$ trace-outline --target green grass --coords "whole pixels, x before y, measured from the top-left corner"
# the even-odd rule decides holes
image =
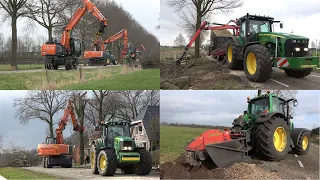
[[[59,179],[54,177],[43,173],[38,173],[31,171],[20,168],[4,167],[6,168],[0,168],[0,175],[7,179],[42,179]]]
[[[188,142],[195,138],[207,130],[209,129],[205,128],[194,128],[186,127],[166,126],[160,126],[160,140],[161,138],[160,145],[161,153],[160,158],[160,162],[165,162],[172,161],[185,151],[184,149]]]
[[[160,74],[159,70],[155,69],[141,70],[133,72],[127,71],[129,70],[124,70],[125,68],[121,66],[104,68],[90,69],[82,69],[82,78],[80,81],[80,74],[79,70],[73,70],[69,71],[63,70],[54,70],[48,71],[49,83],[47,82],[46,73],[45,71],[40,72],[8,73],[0,74],[0,89],[13,89],[17,90],[24,89],[71,89],[75,88],[84,89],[99,89],[97,88],[106,89],[159,89]]]
[[[100,89],[121,90],[159,90],[160,88],[160,81],[159,83],[160,75],[160,70],[158,69],[145,69],[147,70],[142,70],[134,72],[130,72],[130,73],[124,75],[120,75],[113,77],[97,80],[90,81],[82,84],[75,84],[68,86],[62,88],[64,89],[76,89],[87,90],[89,86],[91,90],[92,89]]]
[[[21,70],[37,69],[41,69],[44,68],[44,64],[18,64],[18,69]],[[4,64],[0,64],[0,71],[10,71],[11,69],[10,70],[10,65]]]

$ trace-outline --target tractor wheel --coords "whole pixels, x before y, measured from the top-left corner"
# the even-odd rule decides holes
[[[50,168],[54,167],[50,164],[49,165],[48,158],[49,157],[45,157],[45,168]]]
[[[139,175],[148,175],[150,172],[152,168],[152,159],[150,154],[147,150],[143,149],[137,149],[136,152],[138,152],[140,155],[140,161],[139,163],[135,165],[136,174]]]
[[[239,55],[238,48],[235,44],[234,41],[229,41],[227,44],[226,54],[225,59],[226,57],[226,62],[229,69],[236,70],[238,70],[243,69],[243,65],[241,61],[235,58]]]
[[[269,79],[271,75],[272,71],[272,64],[271,55],[266,47],[263,46],[258,44],[254,44],[247,47],[245,51],[244,62],[244,66],[245,72],[249,80],[253,81],[254,82],[263,82]]]
[[[132,165],[128,165],[123,167],[122,168],[121,170],[123,174],[133,174],[134,172],[134,166]]]
[[[53,64],[53,69],[57,70],[59,68],[59,64],[58,63],[54,63],[56,64]]]
[[[298,138],[298,144],[292,149],[293,151],[294,152],[299,155],[303,155],[307,154],[307,153],[309,150],[310,142],[309,144],[310,135],[307,131],[303,131]]]
[[[72,69],[73,64],[72,66],[72,60],[71,59],[67,59],[65,62],[65,69],[68,70]]]
[[[98,152],[96,150],[94,145],[92,145],[90,150],[90,154],[91,168],[91,173],[94,174],[98,174],[99,172],[97,166],[97,160]]]
[[[312,68],[307,68],[305,69],[284,69],[285,72],[288,76],[298,78],[302,78],[309,75],[313,70]]]
[[[288,152],[289,142],[289,137],[290,139],[289,133],[290,133],[288,124],[282,119],[277,117],[273,117],[263,123],[258,124],[255,133],[255,146],[257,153],[258,154],[264,159],[274,161],[282,160],[287,156]]]
[[[115,173],[117,166],[117,158],[115,153],[114,150],[106,149],[108,150],[101,150],[98,156],[98,170],[100,175],[105,176],[113,176]]]

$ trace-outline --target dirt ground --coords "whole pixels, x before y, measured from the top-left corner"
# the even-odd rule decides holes
[[[196,59],[192,58],[183,62],[180,67],[175,66],[174,61],[174,56],[178,59],[182,52],[173,51],[168,52],[161,52],[161,72],[160,70],[161,78],[161,89],[227,89],[250,89],[251,87],[248,82],[247,78],[244,78],[230,74],[230,70],[224,65],[219,62],[210,60],[205,57],[205,54],[202,54],[202,58]]]
[[[253,162],[249,164],[244,162],[236,163],[229,167],[225,168],[219,168],[215,167],[212,163],[207,162],[206,165],[202,165],[201,167],[192,167],[187,164],[184,159],[184,154],[177,158],[174,162],[167,162],[161,165],[160,168],[161,173],[160,178],[163,179],[277,179],[281,178],[277,174],[278,172],[271,171],[262,169]]]

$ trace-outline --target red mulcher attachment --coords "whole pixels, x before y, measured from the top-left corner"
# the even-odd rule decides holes
[[[205,132],[199,136],[189,143],[186,147],[186,160],[190,165],[194,166],[201,165],[201,162],[205,160],[210,156],[213,162],[219,167],[225,167],[230,165],[235,162],[239,162],[249,160],[248,151],[252,149],[248,144],[250,141],[250,131],[237,131],[239,132],[225,130],[224,131],[217,129],[213,129]]]

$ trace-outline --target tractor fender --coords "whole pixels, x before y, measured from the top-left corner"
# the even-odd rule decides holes
[[[255,42],[250,42],[245,45],[243,49],[243,56],[242,60],[244,58],[245,52],[247,47],[255,44],[259,44],[262,42],[258,41],[253,41]]]
[[[236,46],[241,46],[241,44],[239,40],[234,36],[229,39],[232,39]]]
[[[232,124],[232,125],[237,126],[243,127],[246,123],[243,117],[243,115],[239,116],[238,118],[234,119],[233,123]]]
[[[301,134],[306,131],[310,131],[308,129],[302,128],[296,128],[292,130],[290,135],[292,140],[294,144],[294,146],[297,146],[298,145],[298,141]]]
[[[286,120],[284,115],[282,113],[276,112],[271,112],[273,113],[269,113],[267,116],[256,118],[258,119],[254,122],[257,123],[262,123],[268,120],[273,117],[278,117],[282,118]]]

